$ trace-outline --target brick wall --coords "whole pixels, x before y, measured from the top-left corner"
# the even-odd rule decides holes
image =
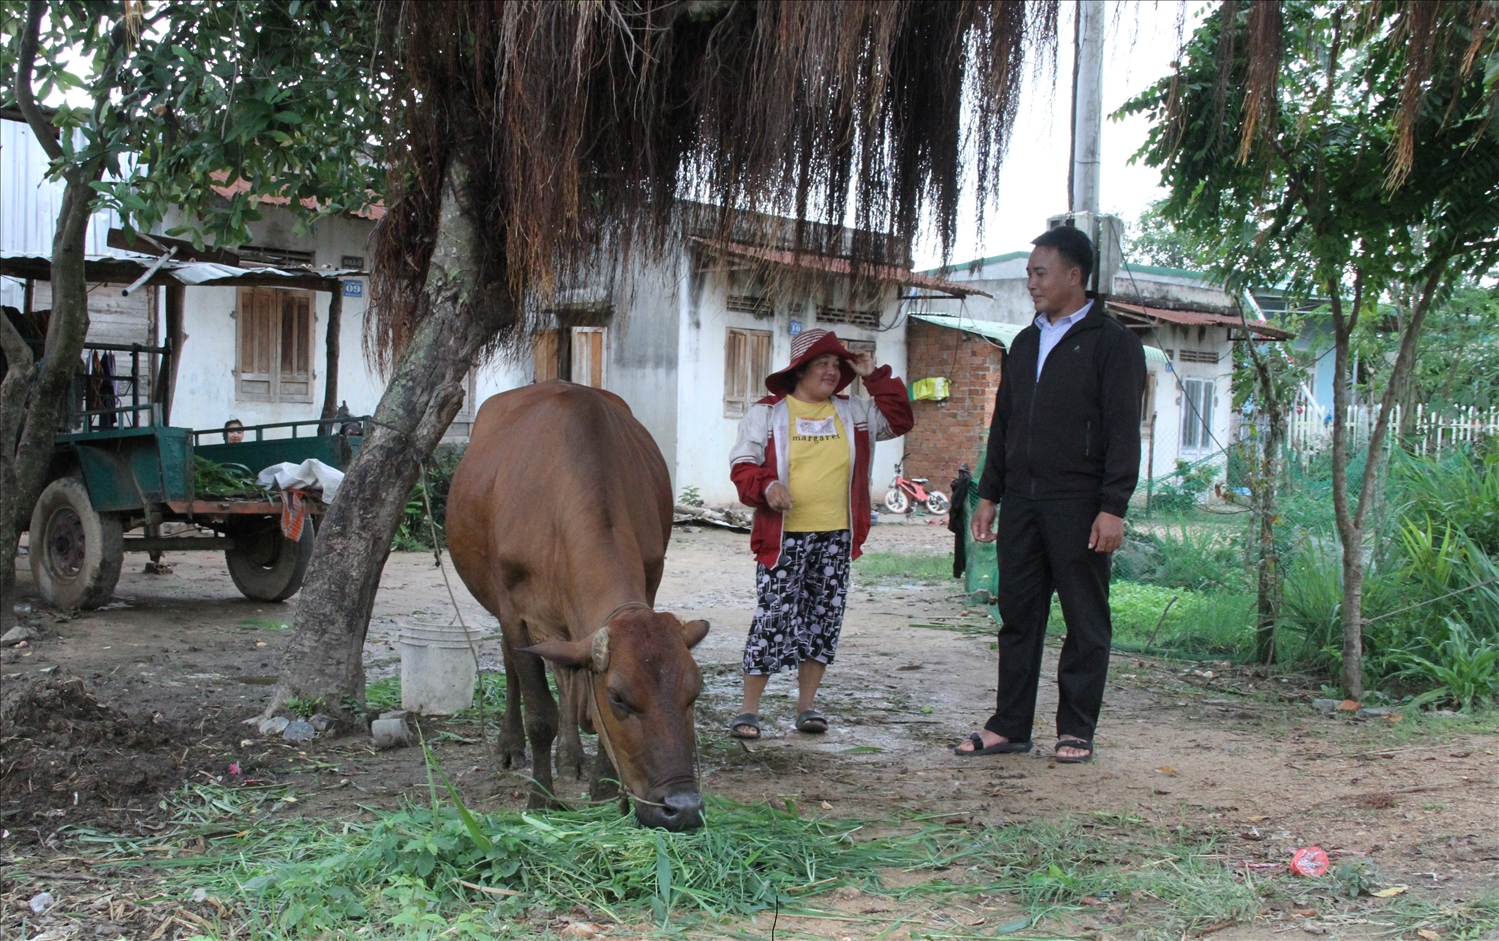
[[[1004,352],[983,337],[913,319],[908,322],[907,383],[926,377],[945,377],[951,381],[951,398],[943,402],[914,401],[915,427],[905,438],[906,476],[930,478],[933,486],[945,491],[963,462],[974,468],[986,443]],[[892,468],[876,467],[876,477],[884,482]]]

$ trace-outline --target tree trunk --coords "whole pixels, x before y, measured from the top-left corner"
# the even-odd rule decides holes
[[[94,183],[100,179],[104,164],[101,157],[88,162],[63,166],[65,185],[58,211],[50,267],[52,308],[40,363],[32,363],[18,353],[13,359],[8,349],[18,337],[7,336],[7,373],[0,385],[0,428],[0,521],[0,626],[14,621],[15,569],[19,530],[29,525],[29,516],[48,480],[54,448],[54,440],[64,416],[67,392],[89,330],[88,293],[85,272],[85,250]],[[16,102],[41,147],[53,161],[64,161],[67,155],[53,135],[53,128],[36,105],[32,83],[41,20],[48,4],[31,0],[21,38],[14,89]],[[112,30],[112,47],[96,87],[113,90],[119,67],[116,52],[125,39],[124,21]]]
[[[60,207],[51,263],[52,309],[41,362],[35,365],[11,359],[4,383],[10,388],[30,384],[29,395],[19,409],[0,409],[0,442],[15,442],[14,448],[0,446],[0,478],[6,483],[0,502],[7,524],[0,528],[0,624],[13,623],[14,583],[19,531],[28,525],[31,511],[48,480],[55,439],[63,420],[67,392],[89,331],[88,294],[85,273],[85,241],[93,192],[90,185],[99,175],[75,171],[68,176]],[[25,397],[27,390],[21,389],[18,396]]]
[[[1431,271],[1403,329],[1396,359],[1380,402],[1380,409],[1373,425],[1367,451],[1366,467],[1352,523],[1359,539],[1356,569],[1353,573],[1353,582],[1349,582],[1349,556],[1346,542],[1344,555],[1345,597],[1344,682],[1350,698],[1362,699],[1361,665],[1363,581],[1362,540],[1378,491],[1378,485],[1395,404],[1399,399],[1414,367],[1417,347],[1427,311],[1446,270],[1447,259],[1431,262]],[[1351,642],[1357,644],[1359,676],[1356,692],[1349,685],[1348,654]]]
[[[0,449],[0,559],[4,560],[0,573],[0,634],[14,625],[15,571],[16,548],[19,536],[19,507],[17,497],[17,465],[14,454],[7,449]],[[35,374],[33,353],[8,318],[0,314],[0,348],[4,354],[6,370],[0,382],[0,433],[10,435],[21,428],[27,391]]]
[[[1350,506],[1347,477],[1349,440],[1346,420],[1351,400],[1350,342],[1362,302],[1362,291],[1356,288],[1352,312],[1345,313],[1339,284],[1333,280],[1329,285],[1334,324],[1335,357],[1332,450],[1332,489],[1337,528],[1342,550],[1343,600],[1343,626],[1341,682],[1345,696],[1356,701],[1362,698],[1362,607],[1363,533]]]
[[[1276,629],[1282,597],[1280,561],[1275,535],[1275,519],[1277,510],[1285,423],[1284,408],[1269,387],[1274,379],[1261,370],[1262,385],[1266,387],[1267,420],[1259,458],[1259,479],[1256,495],[1256,510],[1258,521],[1256,661],[1268,665],[1276,660]]]
[[[475,317],[469,298],[479,287],[475,262],[478,239],[474,219],[463,203],[467,171],[456,161],[446,173],[437,239],[425,288],[427,315],[403,353],[366,433],[363,443],[317,533],[314,555],[299,600],[291,637],[283,657],[277,686],[265,714],[270,715],[291,697],[322,701],[325,711],[345,716],[353,704],[364,704],[363,644],[381,573],[404,510],[405,502],[425,462],[463,404],[464,378],[478,354],[503,324]],[[506,308],[495,319],[514,316],[514,308]]]
[[[1417,347],[1427,311],[1447,268],[1447,257],[1431,261],[1427,278],[1402,330],[1399,349],[1371,431],[1364,474],[1356,507],[1349,506],[1347,483],[1348,443],[1344,418],[1351,398],[1351,377],[1349,373],[1349,345],[1362,297],[1360,288],[1355,289],[1354,311],[1345,319],[1336,285],[1331,285],[1335,332],[1335,416],[1333,442],[1333,494],[1339,534],[1342,543],[1343,603],[1342,686],[1348,699],[1363,699],[1362,670],[1362,592],[1364,573],[1364,537],[1378,487],[1379,474],[1395,406],[1413,369]]]

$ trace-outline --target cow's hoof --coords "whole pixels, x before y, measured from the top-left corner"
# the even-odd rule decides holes
[[[556,772],[559,777],[568,777],[574,780],[582,780],[584,776],[585,757],[580,745],[576,752],[570,748],[564,749],[559,747],[556,764]]]
[[[599,802],[611,800],[620,796],[620,789],[617,781],[611,778],[601,778],[591,782],[589,788],[589,796],[591,800]]]
[[[498,765],[504,770],[518,770],[528,766],[526,744],[523,736],[513,737],[502,733],[495,746]]]
[[[535,811],[544,810],[563,810],[568,808],[560,800],[541,792],[533,790],[528,797],[527,809]]]

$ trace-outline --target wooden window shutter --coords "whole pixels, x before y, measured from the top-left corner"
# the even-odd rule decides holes
[[[533,351],[533,379],[537,382],[558,378],[558,330],[546,330],[538,336]]]
[[[572,329],[571,360],[571,378],[574,382],[594,388],[603,388],[605,381],[605,366],[606,360],[605,327],[576,327]]]
[[[767,331],[730,329],[727,334],[725,349],[725,376],[724,417],[735,419],[743,417],[749,405],[760,398],[760,384],[770,371],[771,333]]]
[[[313,390],[312,349],[313,341],[312,296],[309,292],[260,287],[240,289],[238,293],[237,365],[238,369],[237,397],[245,400],[275,402],[311,402]]]
[[[251,400],[273,401],[274,383],[272,351],[274,344],[275,299],[273,290],[251,288],[238,290],[238,397]]]

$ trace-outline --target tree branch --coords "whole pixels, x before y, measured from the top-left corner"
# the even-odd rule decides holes
[[[1401,337],[1398,353],[1380,403],[1380,410],[1373,427],[1368,448],[1367,469],[1361,486],[1354,518],[1354,526],[1362,530],[1372,505],[1377,475],[1376,469],[1384,451],[1393,409],[1414,366],[1417,347],[1427,311],[1450,261],[1450,256],[1442,256],[1434,261]]]
[[[23,29],[17,67],[16,96],[18,106],[38,142],[52,160],[60,160],[64,154],[62,147],[52,136],[53,126],[40,111],[35,99],[32,81],[39,44],[40,21],[47,8],[46,0],[30,0],[28,6],[27,21]]]
[[[3,351],[7,361],[7,376],[12,371],[29,369],[35,360],[29,346],[11,321],[8,316],[0,316],[0,351]]]

